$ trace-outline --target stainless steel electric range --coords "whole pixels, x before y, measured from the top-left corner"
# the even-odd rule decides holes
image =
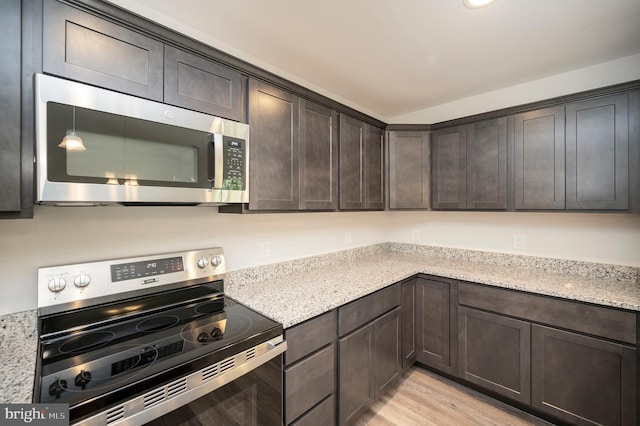
[[[281,325],[224,296],[225,257],[221,248],[191,251],[42,268],[38,272],[39,347],[34,396],[34,403],[69,403],[71,424],[95,425],[186,424],[192,425],[227,424],[282,424],[282,354],[286,349]]]

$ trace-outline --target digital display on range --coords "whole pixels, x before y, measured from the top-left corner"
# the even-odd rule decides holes
[[[175,272],[184,271],[183,260],[181,256],[177,257],[168,258],[122,264],[111,265],[111,281],[114,282],[165,274]]]

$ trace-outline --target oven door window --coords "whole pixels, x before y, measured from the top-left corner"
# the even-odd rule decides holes
[[[77,107],[51,102],[47,102],[47,141],[48,177],[49,181],[111,184],[115,185],[164,186],[210,188],[207,165],[208,150],[214,136],[210,133],[194,130]],[[74,150],[58,147],[64,136],[73,132],[82,139],[85,150]]]
[[[149,426],[206,426],[210,425],[241,426],[274,425],[282,424],[282,356],[278,356],[270,361],[216,390],[194,401],[148,423]]]

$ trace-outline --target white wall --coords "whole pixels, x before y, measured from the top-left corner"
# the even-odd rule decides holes
[[[514,212],[388,212],[391,225],[388,236],[390,241],[419,244],[471,249],[606,263],[640,267],[640,215],[604,213],[536,213]],[[523,236],[523,249],[514,249],[513,235]],[[417,231],[418,240],[413,239]]]
[[[23,311],[37,307],[36,279],[38,267],[219,246],[225,249],[229,270],[233,270],[387,241],[387,220],[384,212],[264,214],[252,215],[219,214],[216,208],[198,207],[100,207],[72,208],[36,206],[35,218],[31,220],[0,220],[0,269],[2,276],[0,283],[0,314]],[[263,257],[260,250],[263,242],[269,242],[269,257]],[[347,243],[344,236],[347,232],[351,233],[351,242]]]
[[[537,80],[514,86],[462,99],[389,119],[388,123],[401,124],[409,124],[434,123],[542,100],[593,89],[640,79],[640,53],[631,56],[583,68]]]
[[[239,215],[219,214],[215,208],[126,207],[64,208],[36,206],[34,220],[0,220],[0,269],[2,273],[0,284],[0,315],[35,308],[37,303],[37,267],[217,246],[225,248],[229,270],[233,270],[388,241],[413,243],[524,254],[628,265],[640,267],[640,215],[608,214],[464,212],[376,212],[306,213]],[[524,250],[513,250],[513,234],[525,236]],[[269,242],[270,256],[262,257],[260,249],[263,242]],[[419,240],[411,239],[414,228],[419,234]],[[345,241],[345,233],[351,233],[351,243]]]

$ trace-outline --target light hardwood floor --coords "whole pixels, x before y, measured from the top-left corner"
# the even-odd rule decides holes
[[[358,421],[357,425],[382,426],[418,425],[423,426],[433,425],[442,426],[468,426],[499,426],[549,425],[551,424],[507,405],[435,374],[420,367],[414,366],[403,375],[398,386],[388,392],[375,403]]]

